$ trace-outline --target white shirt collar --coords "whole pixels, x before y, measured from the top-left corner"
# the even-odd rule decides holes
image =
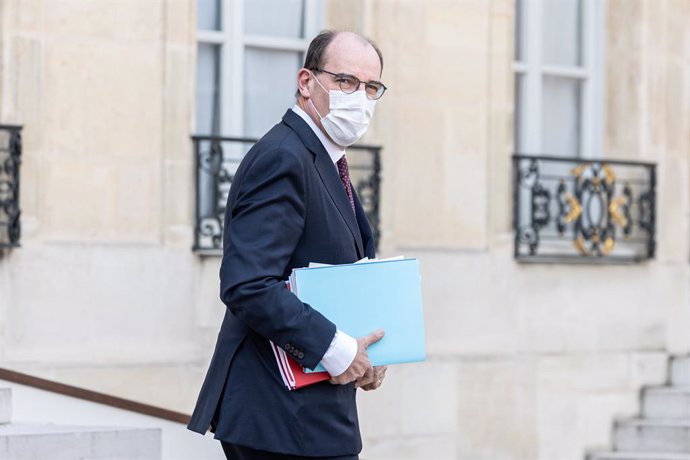
[[[296,104],[292,108],[293,112],[300,116],[310,127],[314,132],[326,150],[334,164],[345,155],[345,148],[336,144],[326,136],[307,113]]]

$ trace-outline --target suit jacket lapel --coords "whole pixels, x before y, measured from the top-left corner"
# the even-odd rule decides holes
[[[282,120],[296,132],[304,144],[315,156],[314,164],[325,187],[351,232],[355,240],[357,251],[360,258],[365,254],[362,239],[355,215],[352,210],[347,194],[343,186],[335,166],[330,157],[318,138],[307,124],[299,115],[295,114],[292,110],[288,110]]]

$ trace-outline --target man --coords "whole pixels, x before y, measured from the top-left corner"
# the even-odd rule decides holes
[[[364,257],[374,257],[375,245],[367,218],[349,178],[345,149],[365,133],[377,101],[387,89],[380,81],[383,63],[381,53],[372,42],[354,33],[324,31],[312,41],[297,79],[297,104],[248,153],[238,168],[229,195],[225,219],[224,252],[220,271],[221,297],[227,308],[211,363],[188,428],[203,434],[210,425],[229,459],[295,459],[306,458],[357,459],[361,444],[356,406],[356,387],[372,391],[381,385],[387,368],[371,366],[365,349],[384,335],[380,330],[357,340],[338,330],[336,325],[287,290],[285,282],[293,268],[307,266],[309,262],[350,263]],[[302,366],[313,369],[320,361],[331,376],[331,380],[288,392],[280,376],[269,340],[281,347]]]

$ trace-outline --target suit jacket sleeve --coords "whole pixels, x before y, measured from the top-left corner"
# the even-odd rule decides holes
[[[291,151],[279,148],[259,152],[242,177],[233,207],[226,210],[223,258],[220,271],[221,285],[221,298],[230,310],[256,332],[283,348],[302,365],[313,369],[321,359],[333,339],[336,329],[335,325],[307,304],[303,303],[286,288],[284,277],[294,251],[302,234],[306,216],[305,172],[299,158]]]

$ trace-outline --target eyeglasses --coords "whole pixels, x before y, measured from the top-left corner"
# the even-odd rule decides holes
[[[349,94],[357,91],[363,82],[365,86],[365,92],[368,98],[373,100],[377,100],[383,95],[387,88],[383,83],[376,81],[362,82],[356,77],[354,75],[342,73],[335,73],[321,69],[316,68],[310,70],[314,71],[323,72],[333,76],[339,84],[342,91]]]

